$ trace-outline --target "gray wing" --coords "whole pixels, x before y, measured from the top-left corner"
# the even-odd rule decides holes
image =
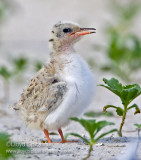
[[[64,97],[68,89],[67,90],[67,86],[66,82],[59,82],[57,78],[56,80],[56,77],[52,75],[48,76],[48,71],[46,74],[45,69],[42,69],[30,82],[29,86],[27,88],[22,94],[18,104],[16,106],[19,110],[23,108],[29,111],[37,111],[42,112],[47,111],[45,112],[50,112],[56,109],[63,100]]]

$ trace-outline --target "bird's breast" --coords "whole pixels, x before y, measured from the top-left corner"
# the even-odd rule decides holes
[[[74,55],[74,57],[71,57],[70,61],[71,62],[66,65],[65,65],[62,77],[63,77],[65,81],[66,81],[69,88],[70,88],[74,87],[72,88],[76,91],[73,93],[77,93],[77,97],[79,96],[82,102],[84,98],[84,102],[86,97],[92,99],[90,98],[93,96],[95,87],[94,77],[86,62],[78,55]],[[89,97],[88,97],[86,96],[90,96]]]

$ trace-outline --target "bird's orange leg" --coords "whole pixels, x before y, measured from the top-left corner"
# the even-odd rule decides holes
[[[75,140],[69,141],[65,140],[63,134],[62,130],[60,129],[58,129],[58,131],[61,137],[62,141],[60,143],[75,142],[79,142],[77,141],[73,141]]]
[[[45,129],[43,130],[46,137],[48,141],[48,143],[52,143],[52,142],[49,136],[48,130]]]

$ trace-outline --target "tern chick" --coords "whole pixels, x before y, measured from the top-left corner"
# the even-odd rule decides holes
[[[63,134],[61,128],[65,126],[69,123],[69,118],[72,117],[78,116],[84,112],[89,105],[93,98],[95,85],[93,76],[86,62],[77,54],[73,48],[73,46],[76,42],[80,40],[82,36],[88,34],[95,33],[95,28],[81,28],[78,24],[70,22],[59,22],[53,26],[51,33],[51,38],[49,41],[51,47],[51,51],[50,58],[48,62],[33,78],[26,89],[21,95],[19,102],[15,105],[15,109],[19,114],[22,120],[24,120],[27,127],[43,130],[48,141],[48,143],[52,143],[48,131],[54,130],[58,130],[62,140],[61,143],[69,142],[64,139]]]

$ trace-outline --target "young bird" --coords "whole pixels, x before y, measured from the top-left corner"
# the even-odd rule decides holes
[[[85,109],[89,106],[94,94],[94,88],[95,84],[94,81],[93,76],[86,62],[77,54],[73,48],[74,43],[75,43],[84,35],[88,34],[95,33],[96,28],[80,28],[78,24],[70,22],[60,22],[53,26],[51,33],[51,38],[49,41],[51,48],[50,60],[31,80],[26,90],[23,92],[19,101],[15,106],[15,110],[17,110],[22,120],[24,120],[27,126],[27,127],[39,129],[43,130],[46,137],[48,141],[48,143],[52,143],[48,131],[53,130],[58,130],[62,140],[61,143],[69,142],[64,139],[63,134],[61,128],[65,126],[69,123],[69,118],[77,116],[83,113]]]

